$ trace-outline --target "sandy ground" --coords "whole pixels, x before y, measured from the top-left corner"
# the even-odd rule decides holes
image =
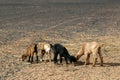
[[[66,1],[62,0],[53,0],[49,1],[45,0],[29,0],[31,1],[25,0],[26,1],[22,0],[21,1],[17,0],[11,1],[13,0],[0,0],[0,55],[0,80],[65,80],[69,79],[70,80],[120,80],[120,45],[120,1],[118,0],[90,0],[92,1],[86,0],[77,0],[76,2],[71,0]],[[97,67],[92,67],[92,55],[91,56],[91,60],[90,62],[91,64],[86,66],[84,64],[84,56],[83,56],[79,59],[77,67],[72,64],[66,65],[64,62],[63,65],[53,65],[55,64],[49,62],[45,64],[46,63],[42,62],[31,64],[27,63],[27,61],[22,62],[21,60],[21,56],[26,50],[27,46],[31,44],[31,43],[46,42],[54,44],[55,43],[59,43],[65,46],[68,50],[71,55],[75,55],[79,50],[83,42],[87,42],[91,41],[96,41],[100,43],[104,43],[105,44],[102,49],[102,53],[104,58],[104,65],[102,68],[99,64],[99,59],[96,66]]]

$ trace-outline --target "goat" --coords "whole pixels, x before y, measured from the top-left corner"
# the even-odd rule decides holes
[[[37,44],[32,43],[34,44],[29,45],[25,54],[22,55],[22,61],[23,61],[28,57],[29,57],[28,62],[34,63],[33,62],[33,57],[35,52],[36,54],[36,60],[38,64],[38,55]]]
[[[51,62],[51,54],[52,56],[51,49],[51,44],[47,43],[39,42],[38,45],[38,49],[42,51],[41,52],[40,56],[43,62],[43,58],[45,54],[45,59],[46,61],[48,57],[49,58],[49,62]]]
[[[60,44],[54,44],[52,47],[54,54],[54,64],[58,63],[57,62],[57,56],[60,55],[60,63],[62,63],[62,57],[64,57],[66,62],[66,64],[68,64],[68,60],[71,62],[69,63],[76,62],[77,61],[75,57],[74,56],[70,56],[70,54],[69,54],[67,49],[63,46]]]
[[[94,67],[96,63],[98,56],[98,54],[101,62],[101,64],[99,65],[103,66],[103,58],[101,52],[101,47],[102,45],[96,42],[85,42],[87,43],[83,43],[80,50],[79,51],[76,56],[77,61],[81,56],[85,55],[85,65],[89,64],[90,53],[91,54],[93,54],[93,65],[92,63],[93,67]]]

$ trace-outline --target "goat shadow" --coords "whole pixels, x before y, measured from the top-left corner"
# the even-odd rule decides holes
[[[105,63],[103,64],[107,67],[116,66],[120,66],[120,63],[115,63],[111,62],[109,63]]]
[[[120,66],[120,63],[115,63],[112,62],[108,63],[103,63],[103,66],[106,67],[116,66]],[[84,65],[84,62],[80,61],[77,61],[75,64],[75,66]],[[98,65],[100,65],[100,63],[95,64]],[[91,62],[90,64],[92,64]]]
[[[84,62],[80,61],[76,61],[78,62],[75,62],[74,66],[75,64],[75,66],[84,65]]]

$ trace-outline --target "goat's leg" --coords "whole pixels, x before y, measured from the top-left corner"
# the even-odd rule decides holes
[[[33,63],[33,56],[31,56],[31,63]]]
[[[45,51],[43,50],[42,49],[40,56],[42,62],[43,60],[43,56],[45,55]]]
[[[31,53],[31,63],[33,63],[33,61],[34,51],[32,55]]]
[[[39,62],[38,57],[37,55],[36,57],[36,62],[38,63]]]
[[[28,62],[30,62],[31,56],[29,56]]]
[[[60,54],[60,64],[62,64],[62,56]]]
[[[98,50],[98,52],[100,60],[100,65],[103,66],[103,58],[101,52],[101,47],[99,47]]]
[[[47,63],[48,55],[48,53],[45,53],[45,57],[44,55],[45,59],[45,63]]]
[[[66,64],[68,64],[68,60],[66,56],[65,58]]]
[[[51,62],[51,53],[49,51],[49,62]]]
[[[45,56],[45,53],[41,53],[41,61],[45,61],[43,59],[43,56]]]
[[[89,60],[90,54],[86,53],[85,56],[85,65],[88,65],[89,64]]]
[[[97,61],[97,58],[94,57],[93,60],[93,65],[92,65],[94,68]]]
[[[51,61],[51,56],[49,52],[46,52],[46,63],[48,59],[50,63]]]
[[[100,63],[101,66],[103,66],[103,58],[101,53],[99,53]]]
[[[57,59],[58,53],[54,53],[54,64],[56,64],[57,63]]]
[[[93,65],[91,66],[95,67],[96,61],[97,63],[98,53],[98,49],[94,51],[93,54]]]
[[[88,54],[87,59],[87,64],[91,63],[90,62],[90,54]]]
[[[38,64],[38,53],[36,51],[36,61]]]

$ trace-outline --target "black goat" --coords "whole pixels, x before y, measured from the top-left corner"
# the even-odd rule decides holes
[[[64,57],[66,62],[66,64],[68,64],[68,60],[71,62],[69,63],[76,62],[77,61],[75,57],[74,56],[70,56],[70,55],[65,47],[60,44],[54,44],[52,47],[54,54],[54,64],[58,63],[57,62],[57,56],[60,55],[60,63],[62,63],[62,57]]]

